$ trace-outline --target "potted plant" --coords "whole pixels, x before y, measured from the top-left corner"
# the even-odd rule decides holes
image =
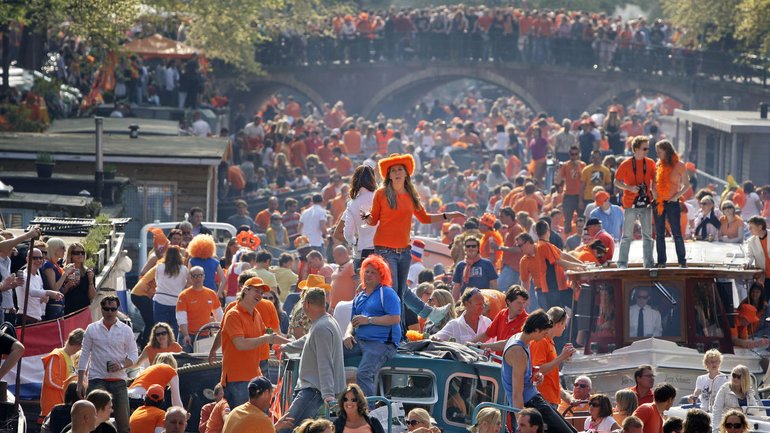
[[[51,178],[55,162],[54,158],[52,154],[47,152],[38,152],[36,159],[36,169],[38,177],[43,178]]]
[[[111,180],[115,178],[117,170],[117,167],[113,164],[105,164],[104,167],[104,179],[107,180]]]

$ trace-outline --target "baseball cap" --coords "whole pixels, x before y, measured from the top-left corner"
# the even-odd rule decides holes
[[[254,389],[258,394],[268,390],[271,390],[273,387],[272,383],[265,376],[259,376],[252,379],[248,384],[248,389],[250,390]]]
[[[597,205],[601,205],[605,203],[610,197],[608,193],[604,191],[599,191],[595,196],[595,201]]]
[[[158,384],[152,384],[148,389],[145,397],[155,402],[162,402],[165,398],[165,388]]]
[[[601,221],[597,218],[591,218],[589,219],[588,219],[585,225],[586,227],[588,226],[597,225],[601,225]]]

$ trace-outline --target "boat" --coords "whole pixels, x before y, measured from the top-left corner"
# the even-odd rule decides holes
[[[669,382],[677,388],[679,397],[689,395],[694,391],[696,378],[705,372],[702,362],[704,352],[714,347],[724,354],[722,369],[729,372],[736,365],[745,364],[756,378],[762,378],[767,370],[763,360],[768,354],[766,349],[758,350],[735,347],[730,337],[730,330],[737,308],[757,270],[747,268],[745,245],[702,241],[686,242],[688,267],[682,269],[675,262],[663,268],[642,268],[642,241],[633,241],[628,269],[593,267],[583,271],[567,272],[575,287],[580,287],[573,305],[575,311],[571,335],[584,345],[561,369],[564,383],[571,383],[582,374],[592,379],[594,391],[613,396],[615,391],[635,385],[633,371],[641,365],[653,365],[656,383]],[[660,314],[660,324],[652,336],[636,337],[629,330],[637,324],[630,311],[637,302],[637,295],[649,297],[638,302],[652,307]],[[667,240],[668,257],[676,259],[673,242]]]

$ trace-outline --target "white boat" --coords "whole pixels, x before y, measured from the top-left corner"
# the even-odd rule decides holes
[[[746,268],[744,245],[713,242],[686,242],[688,268],[678,267],[672,241],[667,242],[668,257],[675,261],[664,268],[643,268],[641,241],[632,244],[628,269],[598,268],[568,273],[573,282],[583,287],[574,305],[573,337],[579,336],[585,346],[561,367],[564,383],[571,383],[579,374],[592,378],[594,391],[613,396],[615,391],[635,385],[633,371],[641,365],[653,365],[655,384],[669,382],[677,388],[679,396],[690,395],[694,390],[696,377],[705,373],[702,361],[704,351],[716,347],[724,354],[723,371],[728,371],[738,364],[746,365],[762,387],[765,370],[761,361],[769,352],[734,347],[730,335],[731,320],[756,270]],[[652,334],[639,337],[630,331],[636,327],[638,314],[632,315],[632,309],[637,301],[658,312],[659,320]],[[637,293],[643,300],[636,300]]]

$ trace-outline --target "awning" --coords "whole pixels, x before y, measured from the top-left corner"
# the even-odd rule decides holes
[[[145,57],[168,58],[189,58],[198,53],[198,50],[182,43],[165,37],[158,34],[155,34],[147,38],[134,40],[123,45],[123,49]]]

